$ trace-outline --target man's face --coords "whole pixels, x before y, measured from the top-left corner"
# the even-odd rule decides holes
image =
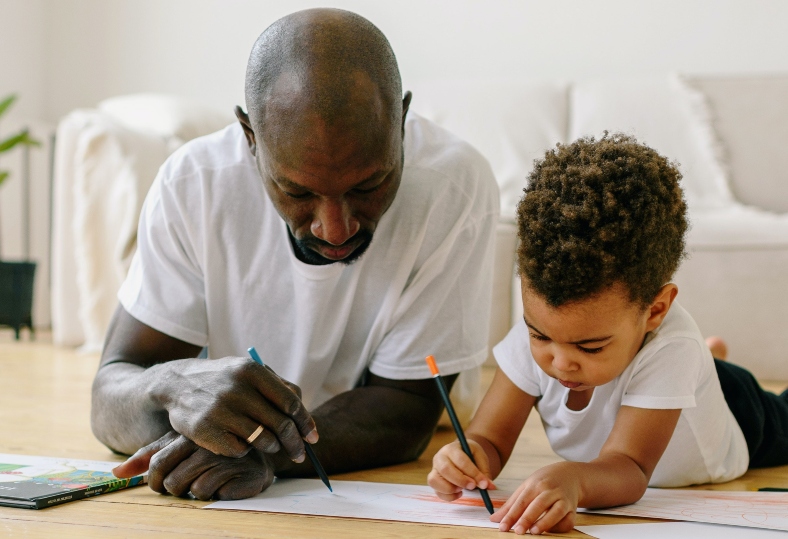
[[[365,114],[372,119],[364,123],[355,118],[346,122],[342,118],[329,124],[318,114],[307,109],[293,111],[292,102],[283,107],[291,113],[285,114],[276,108],[277,102],[269,103],[263,127],[254,130],[254,142],[250,142],[260,174],[269,197],[288,227],[296,254],[303,261],[311,264],[350,263],[360,257],[369,245],[378,223],[395,198],[401,179],[403,163],[403,124],[393,125],[387,114]],[[409,93],[404,103],[403,122],[409,100]],[[370,102],[362,105],[370,108]],[[245,125],[248,140],[250,135]]]

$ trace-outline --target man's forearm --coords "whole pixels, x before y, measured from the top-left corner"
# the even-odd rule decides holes
[[[442,405],[426,397],[406,392],[400,389],[382,386],[365,386],[343,393],[326,402],[312,412],[320,437],[314,449],[327,473],[339,473],[401,463],[416,459],[423,452],[430,440],[442,410]],[[280,453],[274,455],[277,476],[287,477],[316,475],[308,459],[297,465]]]
[[[167,413],[158,403],[152,395],[152,388],[161,375],[165,365],[157,365],[149,368],[145,368],[128,363],[118,362],[102,366],[94,380],[92,391],[91,424],[94,435],[112,450],[120,453],[131,454],[141,447],[161,437],[171,429]]]

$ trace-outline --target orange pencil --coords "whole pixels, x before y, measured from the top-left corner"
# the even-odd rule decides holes
[[[435,362],[434,356],[429,355],[425,359],[437,384],[448,414],[461,446],[463,450],[475,465],[475,460],[468,444],[449,397],[449,392]],[[478,489],[486,507],[490,514],[494,513],[494,508],[488,493],[486,489]]]

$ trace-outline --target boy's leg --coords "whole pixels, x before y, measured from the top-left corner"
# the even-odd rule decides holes
[[[714,359],[716,368],[726,402],[742,430],[748,446],[750,457],[750,468],[767,467],[788,464],[788,390],[779,396],[763,390],[749,371],[735,365]]]

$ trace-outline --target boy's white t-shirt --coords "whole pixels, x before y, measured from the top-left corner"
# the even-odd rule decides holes
[[[648,484],[654,487],[675,487],[732,480],[746,472],[749,462],[748,448],[741,430],[725,401],[711,354],[694,320],[680,305],[674,302],[662,324],[647,336],[645,344],[622,374],[607,384],[595,388],[590,402],[583,410],[574,411],[567,408],[566,401],[570,391],[539,368],[531,353],[528,329],[523,320],[519,321],[493,351],[499,366],[515,385],[528,394],[538,398],[536,405],[552,448],[560,456],[569,461],[588,462],[596,458],[612,429],[621,406],[654,409],[682,409],[681,415],[673,435]]]
[[[494,233],[500,207],[497,186],[488,162],[472,147],[431,122],[412,114],[406,124],[404,172],[396,198],[380,221],[368,250],[353,264],[306,265],[295,257],[285,224],[268,197],[239,124],[190,142],[173,154],[161,168],[144,204],[138,230],[138,249],[118,296],[122,305],[133,316],[150,327],[188,343],[208,347],[208,357],[246,356],[248,347],[255,346],[263,359],[277,374],[302,387],[304,403],[311,408],[357,385],[365,370],[389,379],[423,379],[432,376],[423,358],[433,354],[445,375],[479,366],[486,359],[493,267]]]

